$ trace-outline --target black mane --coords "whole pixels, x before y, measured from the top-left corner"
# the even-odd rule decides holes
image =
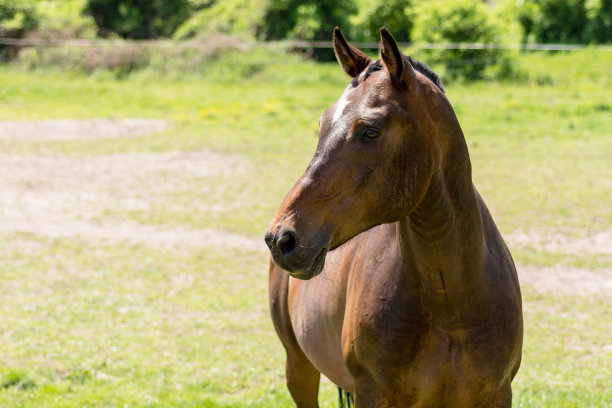
[[[442,82],[438,75],[429,67],[426,64],[416,60],[414,60],[410,57],[406,57],[414,69],[418,71],[424,75],[429,79],[443,92],[445,92]],[[364,81],[374,72],[384,69],[384,65],[380,59],[373,63],[368,66],[365,72],[364,77]],[[352,82],[353,86],[356,87],[358,83],[358,78],[360,77],[355,77]]]
[[[428,78],[443,92],[445,92],[442,82],[438,75],[428,66],[424,63],[416,60],[414,60],[410,57],[407,58],[414,69],[420,72]]]

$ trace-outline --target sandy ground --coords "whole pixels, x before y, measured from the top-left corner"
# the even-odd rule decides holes
[[[0,154],[0,239],[7,245],[18,245],[22,251],[32,244],[23,239],[11,240],[4,239],[18,232],[26,232],[45,237],[74,237],[91,242],[117,243],[124,242],[143,243],[154,247],[171,248],[213,246],[251,250],[265,252],[264,240],[213,229],[189,229],[173,226],[151,226],[129,221],[118,221],[103,215],[106,209],[147,209],[165,194],[181,191],[189,188],[193,180],[221,173],[247,171],[240,158],[204,151],[190,152],[136,153],[79,157],[67,155],[23,156]],[[158,120],[136,119],[107,120],[103,119],[87,120],[59,120],[22,123],[0,121],[0,139],[31,140],[64,140],[125,137],[163,131],[167,123]],[[612,296],[612,270],[591,270],[563,267],[538,267],[527,265],[517,265],[521,282],[542,291],[588,295],[599,293]],[[534,250],[609,257],[612,253],[612,231],[590,236],[569,237],[556,232],[550,233],[517,231],[505,237],[511,248],[530,248]]]
[[[505,238],[514,248],[531,248],[539,251],[554,252],[560,252],[575,255],[612,255],[612,231],[601,232],[590,236],[585,235],[574,237],[569,237],[560,233],[551,232],[545,233],[533,230],[528,232],[518,231],[506,235]]]
[[[126,119],[93,119],[73,120],[67,119],[32,122],[0,122],[0,140],[31,140],[35,141],[58,140],[97,139],[136,136],[164,131],[166,127],[166,122],[162,120],[156,120],[136,118]]]
[[[593,271],[587,269],[562,266],[548,267],[537,267],[530,265],[517,265],[520,281],[530,285],[541,291],[567,293],[586,295],[601,293],[609,297],[612,296],[612,269],[600,269]],[[528,249],[537,251],[596,257],[603,259],[612,259],[612,231],[607,231],[591,235],[579,234],[572,236],[565,235],[558,232],[544,232],[533,230],[528,232],[518,231],[503,236],[511,249]]]
[[[212,229],[193,230],[171,226],[150,226],[128,221],[117,221],[103,216],[106,209],[123,210],[146,210],[164,195],[191,189],[195,180],[221,173],[246,171],[239,158],[202,151],[190,152],[134,153],[78,157],[67,155],[25,156],[0,154],[0,233],[26,232],[48,237],[77,237],[89,241],[101,241],[114,243],[128,241],[145,243],[152,246],[168,248],[203,246],[209,245],[264,250],[263,240],[254,240],[240,235]],[[79,134],[86,138],[134,136],[134,132],[141,134],[157,132],[165,128],[166,124],[158,120],[147,121],[143,119],[109,120],[106,128],[103,119],[71,121],[65,120],[24,123],[0,122],[0,138],[59,140],[75,139]]]

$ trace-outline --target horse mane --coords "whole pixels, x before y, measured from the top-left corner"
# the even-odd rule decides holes
[[[445,92],[442,82],[438,75],[428,66],[424,63],[413,59],[411,57],[407,57],[408,61],[414,69],[426,76],[429,79],[443,92]],[[365,72],[364,76],[364,80],[368,78],[372,73],[384,69],[383,62],[379,59],[373,63],[368,66]],[[354,86],[356,86],[357,78],[355,78],[355,82]]]
[[[438,75],[428,66],[424,63],[413,59],[411,57],[407,57],[409,61],[413,68],[421,73],[431,80],[442,92],[445,92],[442,82]]]

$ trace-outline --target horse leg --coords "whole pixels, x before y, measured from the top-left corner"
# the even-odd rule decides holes
[[[286,377],[287,385],[292,397],[298,408],[318,408],[318,393],[320,378],[320,373],[310,362],[300,349],[291,349],[287,348]]]
[[[304,354],[299,345],[292,327],[288,310],[288,286],[289,276],[270,262],[269,289],[269,297],[271,313],[274,326],[287,354],[286,367],[286,380],[290,393],[298,408],[318,408],[318,394],[320,375],[319,371],[313,366]]]

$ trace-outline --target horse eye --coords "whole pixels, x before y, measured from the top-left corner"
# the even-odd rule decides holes
[[[372,141],[378,138],[381,134],[381,132],[375,129],[371,128],[366,128],[364,131],[363,136],[363,140],[367,142],[368,141]]]

